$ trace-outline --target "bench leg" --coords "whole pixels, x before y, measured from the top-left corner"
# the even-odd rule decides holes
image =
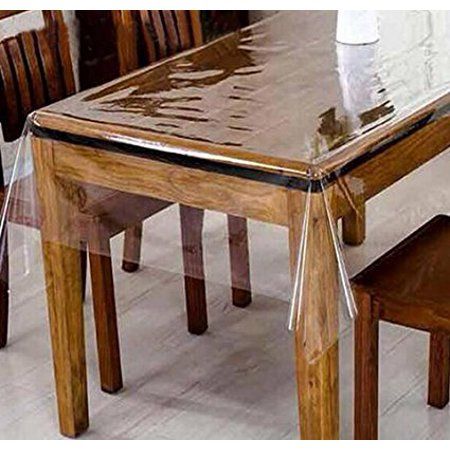
[[[448,404],[449,400],[450,365],[450,338],[448,334],[437,332],[432,332],[430,335],[429,371],[428,405],[438,408],[443,408]]]

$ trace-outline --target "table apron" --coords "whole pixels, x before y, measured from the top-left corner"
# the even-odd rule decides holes
[[[343,176],[337,178],[335,191],[336,197],[335,201],[337,209],[335,213],[336,217],[345,216],[356,204],[365,202],[443,152],[450,146],[450,122],[446,120],[430,124],[392,146],[348,172]]]
[[[155,198],[199,208],[218,211],[233,215],[281,225],[287,225],[287,188],[257,181],[190,168],[92,148],[53,140],[54,152],[54,168],[56,176],[66,179],[90,183],[108,188]]]
[[[260,221],[288,226],[287,197],[288,188],[254,180],[195,169],[79,145],[53,140],[54,152],[54,167],[58,176],[132,193],[152,197],[199,208],[213,210]],[[447,122],[440,121],[429,125],[351,170],[326,188],[334,191],[333,212],[336,218],[344,217],[356,205],[368,200],[441,153],[450,145],[450,128]]]

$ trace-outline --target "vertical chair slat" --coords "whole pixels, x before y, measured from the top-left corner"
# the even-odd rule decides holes
[[[63,98],[64,90],[63,91],[62,80],[57,76],[58,72],[58,68],[52,55],[52,51],[46,38],[46,30],[40,30],[35,32],[36,40],[37,38],[38,56],[40,58],[43,70],[44,80],[49,102],[53,102]]]
[[[156,43],[158,47],[159,53],[160,58],[167,57],[168,53],[166,42],[166,38],[163,25],[159,11],[152,10],[150,14],[152,19],[153,25],[156,35],[157,41]]]
[[[16,84],[17,92],[17,98],[20,99],[21,109],[20,120],[24,121],[25,117],[33,110],[32,105],[29,82],[23,57],[18,42],[16,38],[12,38],[7,41],[7,50],[11,59],[12,66]]]
[[[20,33],[18,39],[24,51],[24,59],[30,75],[30,79],[33,109],[41,108],[45,103],[45,99],[42,76],[37,57],[37,53],[31,32]]]
[[[54,11],[54,15],[57,41],[56,45],[56,49],[58,53],[62,75],[65,87],[65,95],[69,96],[75,93],[76,90],[75,81],[73,70],[73,66],[71,57],[68,30],[61,11]]]
[[[43,13],[46,25],[47,38],[53,50],[53,61],[58,70],[57,74],[52,77],[56,77],[60,80],[63,96],[67,96],[72,95],[75,91],[75,84],[70,53],[70,47],[67,28],[61,11],[44,11]]]
[[[203,34],[202,30],[200,14],[200,11],[196,10],[190,10],[189,13],[192,31],[193,36],[193,40],[194,46],[199,46],[203,44],[204,42]]]
[[[167,44],[170,54],[172,54],[180,50],[181,45],[180,44],[177,32],[176,23],[173,15],[171,10],[163,10],[162,15],[166,31],[166,38]]]
[[[136,24],[131,10],[122,10],[120,11],[113,11],[113,19],[116,30],[116,36],[119,66],[119,73],[123,75],[139,67],[138,58],[136,40],[137,42],[136,29]]]
[[[141,10],[143,11],[139,11],[140,20],[142,33],[146,49],[147,57],[149,63],[157,61],[157,53],[155,45],[155,39],[152,32],[151,25],[151,20],[150,16],[149,11],[145,10]]]
[[[4,136],[7,140],[14,139],[16,134],[18,133],[19,123],[19,104],[14,84],[13,74],[10,66],[6,49],[4,43],[0,43],[0,76],[2,80],[4,95],[4,102],[6,109],[5,111],[0,111],[2,122],[7,125],[3,127],[3,132]]]
[[[183,50],[193,47],[193,40],[191,36],[191,33],[189,25],[189,21],[187,16],[188,12],[184,10],[176,10],[174,12],[177,24],[178,34],[179,36],[181,49]]]

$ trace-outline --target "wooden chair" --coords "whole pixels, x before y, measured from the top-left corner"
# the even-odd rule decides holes
[[[360,439],[376,439],[378,434],[378,322],[381,320],[429,332],[430,336],[428,405],[441,409],[449,402],[450,357],[450,217],[440,215],[435,217],[352,279],[359,313],[356,320],[355,337],[355,438]]]
[[[110,238],[123,231],[131,229],[134,224],[139,228],[142,221],[170,205],[166,202],[83,184],[75,186],[80,201],[77,222],[82,240],[80,247],[80,257],[84,272],[86,265],[86,245],[89,254],[101,382],[102,390],[113,393],[122,387],[119,343],[117,329],[113,279],[110,251]],[[44,29],[28,31],[0,42],[0,119],[6,140],[14,140],[19,136],[27,116],[33,110],[75,93],[75,86],[67,31],[60,11],[43,11],[45,25]],[[31,176],[18,182],[13,191],[17,198],[12,199],[15,206],[8,220],[19,224],[40,228],[40,217],[33,211],[34,199],[27,200],[18,191],[28,194],[32,191],[34,183]],[[7,250],[5,241],[0,288],[0,347],[5,346],[7,341],[8,309],[8,271]],[[136,259],[136,251],[125,248],[125,255],[130,254]]]
[[[177,53],[204,43],[199,11],[171,10],[144,10],[136,11],[122,10],[113,12],[113,20],[115,24],[119,67],[122,75],[141,67]],[[201,237],[204,211],[180,205],[180,210],[182,225],[182,237],[185,274],[185,288],[191,295],[187,296],[187,311],[189,328],[207,329],[207,315]],[[246,308],[251,302],[251,294],[247,223],[245,218],[228,216],[229,243],[233,305]]]
[[[6,18],[17,14],[25,11],[21,10],[0,10],[0,19]]]

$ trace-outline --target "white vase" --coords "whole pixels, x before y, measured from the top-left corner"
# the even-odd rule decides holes
[[[336,40],[343,44],[359,45],[366,44],[370,44],[378,41],[379,36],[377,12],[370,10],[356,10],[352,11],[338,10],[337,23]]]

